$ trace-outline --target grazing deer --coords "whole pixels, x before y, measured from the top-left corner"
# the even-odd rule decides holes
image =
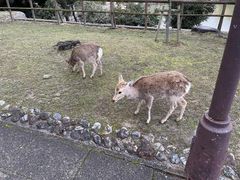
[[[83,78],[87,77],[86,76],[85,70],[84,67],[85,63],[91,63],[93,66],[92,74],[91,74],[90,78],[93,78],[94,75],[98,66],[99,66],[101,75],[102,75],[102,61],[103,49],[99,46],[92,44],[81,44],[73,49],[72,52],[71,56],[69,60],[67,60],[67,62],[74,72],[75,71],[79,72],[80,68],[81,68],[83,74]]]
[[[166,116],[159,122],[165,123],[176,108],[179,105],[181,108],[180,116],[178,117],[176,121],[182,120],[187,103],[187,102],[183,97],[189,92],[191,85],[190,81],[182,73],[175,71],[170,71],[168,72],[162,72],[148,76],[141,77],[134,82],[131,81],[129,82],[124,81],[122,75],[119,75],[119,79],[117,85],[115,89],[115,94],[112,100],[116,102],[125,97],[129,99],[138,99],[139,101],[137,108],[134,114],[138,114],[141,106],[144,103],[146,103],[148,110],[148,118],[146,122],[148,124],[151,119],[151,110],[154,99],[161,98],[167,98],[170,102],[170,108]]]

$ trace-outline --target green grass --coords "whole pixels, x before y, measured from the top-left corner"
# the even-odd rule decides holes
[[[169,138],[165,143],[174,145],[182,149],[187,147],[186,140],[192,133],[205,112],[209,106],[216,78],[226,41],[212,34],[207,34],[201,35],[189,32],[181,32],[181,45],[175,45],[174,42],[169,45],[163,44],[164,32],[160,33],[160,40],[158,43],[154,42],[155,32],[149,31],[130,30],[122,29],[112,30],[104,28],[86,27],[75,25],[59,25],[43,23],[14,22],[0,25],[0,97],[9,103],[31,107],[37,107],[43,110],[53,112],[59,112],[74,118],[85,116],[91,121],[98,121],[104,124],[109,123],[113,125],[115,129],[121,126],[129,126],[133,129],[138,129],[145,133],[154,133],[157,137],[162,136]],[[176,70],[182,72],[190,78],[193,85],[190,94],[186,97],[188,104],[186,112],[183,121],[176,123],[175,120],[179,112],[178,109],[165,125],[159,124],[159,120],[165,115],[168,109],[168,105],[163,101],[158,101],[154,103],[152,114],[153,118],[149,125],[144,124],[147,117],[146,108],[142,108],[139,115],[135,116],[133,114],[136,107],[136,102],[124,100],[115,105],[111,101],[119,72],[127,80],[133,80],[143,75],[146,75],[165,70]],[[71,51],[67,51],[58,53],[52,46],[61,40],[69,40],[72,39],[78,39],[82,42],[94,42],[102,46],[104,50],[104,75],[98,78],[99,72],[97,70],[96,76],[93,80],[88,77],[83,81],[81,74],[73,73],[68,69],[65,60],[69,58]],[[234,130],[232,135],[230,151],[233,151],[239,163],[240,157],[240,145],[239,141],[240,135],[240,113],[239,111],[240,91],[238,90],[232,109],[231,115],[233,120]],[[46,80],[42,79],[44,74],[51,74],[53,78]],[[87,75],[90,75],[91,67],[86,68]],[[61,93],[60,97],[55,96],[56,93]],[[173,42],[177,34],[173,34]]]

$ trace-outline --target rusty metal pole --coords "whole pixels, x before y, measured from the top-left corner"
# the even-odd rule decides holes
[[[190,153],[185,169],[187,179],[192,180],[217,180],[220,175],[221,169],[223,165],[226,155],[228,147],[230,136],[232,129],[232,125],[228,116],[237,87],[240,77],[240,45],[239,41],[240,35],[240,0],[236,0],[236,2],[231,24],[227,42],[222,60],[221,66],[219,72],[217,81],[210,108],[208,113],[206,113],[202,120],[199,123],[196,134],[193,138]]]

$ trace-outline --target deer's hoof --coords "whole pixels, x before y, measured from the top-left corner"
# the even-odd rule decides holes
[[[140,113],[135,111],[134,114],[134,115],[138,115]]]
[[[162,124],[164,124],[167,120],[164,119],[159,122]]]
[[[176,120],[176,122],[178,122],[182,120],[183,119],[178,117]]]
[[[85,77],[81,77],[84,79],[86,79],[86,76],[83,76]]]

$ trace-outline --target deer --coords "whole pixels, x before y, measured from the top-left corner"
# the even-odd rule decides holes
[[[154,100],[159,98],[163,99],[167,99],[170,103],[170,108],[166,115],[159,123],[165,123],[172,114],[179,104],[181,108],[180,114],[176,121],[180,121],[183,117],[187,105],[187,101],[184,98],[186,94],[188,94],[191,87],[191,83],[186,76],[179,72],[175,71],[168,71],[166,72],[161,72],[151,75],[147,76],[143,76],[139,78],[135,81],[126,82],[121,74],[119,73],[118,82],[115,88],[115,93],[112,99],[112,101],[116,103],[121,99],[125,97],[128,99],[138,100],[137,110],[133,113],[136,115],[138,114],[142,105],[146,103],[148,110],[148,118],[146,122],[148,125],[151,120],[151,111]]]
[[[84,70],[85,63],[91,63],[93,67],[92,72],[92,73],[89,78],[93,78],[98,66],[100,69],[100,74],[102,75],[103,72],[102,67],[102,62],[103,50],[100,46],[93,44],[79,44],[81,45],[77,46],[72,50],[71,57],[66,61],[69,65],[73,72],[75,71],[79,72],[81,68],[83,75],[83,79],[87,78],[86,77],[85,68]]]

